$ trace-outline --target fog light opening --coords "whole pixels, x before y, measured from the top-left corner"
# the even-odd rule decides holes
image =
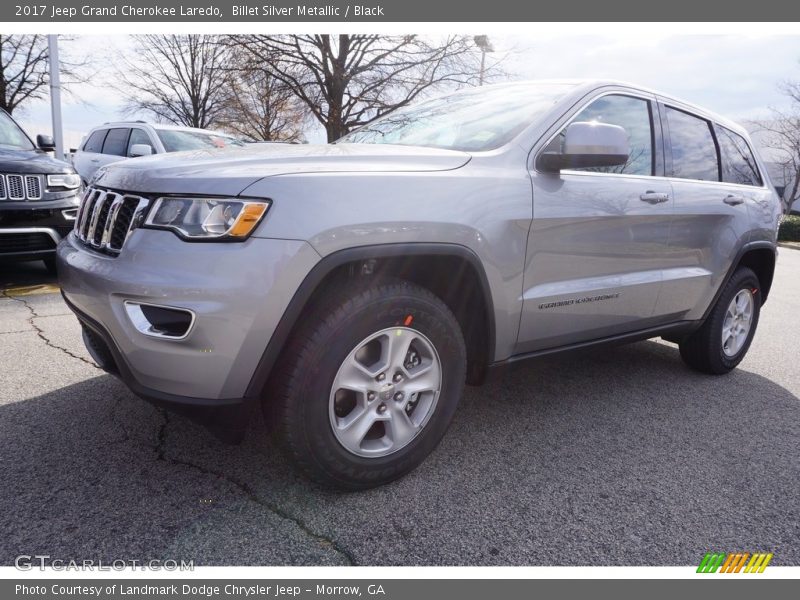
[[[191,310],[130,301],[124,303],[127,315],[137,331],[147,336],[175,340],[181,340],[187,337],[191,330],[195,320],[195,315]]]

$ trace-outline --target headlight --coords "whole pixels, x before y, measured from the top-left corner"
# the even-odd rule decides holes
[[[49,174],[47,177],[47,186],[50,188],[58,188],[75,189],[79,187],[81,183],[80,175],[74,174]]]
[[[252,233],[269,207],[269,200],[249,200],[206,198],[158,198],[151,208],[144,225],[146,227],[171,230],[183,237],[195,240],[244,240]]]

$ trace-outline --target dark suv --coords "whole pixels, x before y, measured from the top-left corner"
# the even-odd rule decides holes
[[[55,271],[55,247],[62,237],[69,233],[75,222],[79,198],[80,179],[69,164],[49,156],[45,153],[54,149],[52,138],[40,135],[36,145],[6,111],[0,110],[0,261],[13,260],[44,260],[49,270]]]

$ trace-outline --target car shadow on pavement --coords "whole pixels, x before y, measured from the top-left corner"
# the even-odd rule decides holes
[[[10,262],[0,262],[0,292],[22,286],[26,287],[33,286],[57,286],[57,276],[49,272],[42,261]]]
[[[468,389],[453,424],[438,450],[417,470],[398,482],[367,492],[342,494],[320,489],[296,474],[284,459],[264,422],[257,415],[242,445],[228,446],[185,418],[167,414],[132,396],[122,384],[106,374],[44,395],[0,407],[0,472],[5,483],[0,494],[0,564],[12,564],[18,554],[45,554],[64,559],[191,559],[197,564],[263,564],[672,565],[697,564],[706,551],[774,551],[774,564],[800,564],[800,503],[798,499],[800,403],[793,393],[743,367],[725,377],[708,377],[685,369],[673,345],[646,342],[592,353],[543,359],[523,366],[488,386]]]

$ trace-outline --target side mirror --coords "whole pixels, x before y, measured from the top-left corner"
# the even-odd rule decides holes
[[[146,156],[153,154],[153,148],[148,144],[132,144],[129,154],[129,157],[133,158],[137,157]]]
[[[47,135],[39,134],[36,139],[37,146],[43,151],[48,152],[55,151],[55,143],[52,137]]]
[[[602,167],[623,165],[629,160],[630,150],[627,132],[622,126],[593,122],[574,122],[567,127],[561,152],[544,152],[537,158],[537,168],[546,172],[557,172],[563,169],[587,167]]]

